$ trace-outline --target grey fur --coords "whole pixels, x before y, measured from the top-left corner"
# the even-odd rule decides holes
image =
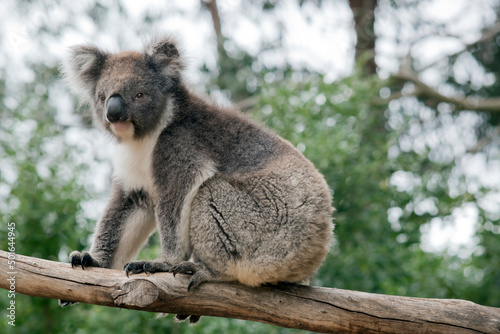
[[[331,220],[331,196],[324,178],[305,157],[288,142],[231,108],[221,108],[194,94],[184,85],[181,74],[183,64],[175,44],[171,38],[161,37],[150,42],[143,52],[106,53],[93,46],[77,46],[73,48],[71,57],[63,68],[66,78],[92,107],[95,123],[117,139],[112,197],[96,229],[94,244],[89,252],[72,252],[71,259],[73,265],[123,268],[129,273],[168,271],[193,275],[189,289],[205,281],[236,281],[252,286],[268,283],[307,281],[320,266],[330,247],[333,227]],[[160,235],[162,254],[157,260],[130,262],[156,225]],[[113,118],[106,117],[110,110],[106,103],[113,96]]]

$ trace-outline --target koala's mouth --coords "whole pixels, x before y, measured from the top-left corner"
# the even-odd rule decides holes
[[[133,124],[129,121],[125,121],[121,122],[114,122],[110,124],[110,125],[112,132],[116,134],[117,135],[125,134],[128,133],[133,132],[133,128],[134,128]]]

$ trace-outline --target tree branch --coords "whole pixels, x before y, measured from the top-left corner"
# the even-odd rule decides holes
[[[426,96],[434,98],[439,101],[451,103],[455,105],[460,109],[481,111],[500,112],[500,98],[479,98],[457,97],[451,97],[441,94],[437,90],[426,84],[419,79],[418,74],[413,71],[410,66],[411,60],[411,55],[408,55],[401,65],[401,70],[397,73],[392,75],[393,78],[405,81],[410,81],[414,83],[417,89],[415,91],[412,95],[419,96]],[[455,53],[445,56],[449,58],[455,57],[464,52],[469,51],[476,47],[480,44],[488,41],[500,33],[500,21],[497,21],[495,24],[483,30],[479,39],[471,43],[465,45],[463,49]],[[422,68],[417,69],[421,72],[435,65],[435,61]],[[451,36],[454,37],[459,38],[459,36]]]
[[[500,112],[500,98],[490,98],[462,97],[454,96],[456,97],[447,96],[442,94],[432,87],[421,81],[417,73],[411,70],[409,65],[410,61],[407,59],[402,65],[400,71],[390,76],[398,80],[414,82],[416,88],[412,95],[430,97],[443,102],[451,103],[458,107],[458,109],[467,110]]]
[[[467,150],[467,153],[475,154],[482,150],[485,147],[494,141],[499,135],[500,137],[500,126],[494,126],[489,133],[482,138],[478,140],[476,144],[471,148]]]
[[[14,284],[16,292],[32,296],[67,300],[107,306],[156,312],[213,316],[235,318],[262,322],[280,326],[329,333],[365,333],[369,332],[404,333],[500,333],[500,309],[482,306],[467,301],[414,298],[373,294],[346,290],[291,285],[282,285],[253,288],[235,284],[205,283],[193,291],[187,292],[188,277],[184,275],[173,276],[167,272],[147,276],[142,274],[127,278],[123,272],[103,268],[73,269],[69,264],[50,261],[19,255],[15,255],[15,264],[11,263],[14,254],[0,251],[0,287],[9,291]]]
[[[470,50],[478,45],[489,40],[495,36],[499,33],[500,33],[500,21],[497,21],[493,26],[486,28],[482,31],[481,36],[479,39],[474,42],[467,44],[466,44],[465,48],[462,52],[466,50]]]
[[[476,47],[480,44],[488,41],[497,35],[500,31],[500,21],[497,21],[495,24],[487,28],[483,29],[481,33],[481,37],[477,40],[473,42],[464,45],[464,48],[455,52],[450,54],[444,56],[449,59],[458,56],[463,53],[471,50]],[[436,37],[436,35],[444,37],[448,37],[455,38],[459,40],[463,40],[463,37],[459,35],[453,35],[449,33],[440,33],[432,32],[425,36],[421,36],[416,40],[411,43],[410,50],[417,43],[430,37]],[[439,58],[439,59],[426,65],[423,67],[419,67],[417,71],[422,72],[429,68],[430,68],[443,58]]]

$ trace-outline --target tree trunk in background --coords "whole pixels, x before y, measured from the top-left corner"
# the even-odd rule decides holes
[[[357,39],[355,54],[355,59],[357,60],[367,52],[368,59],[367,59],[364,67],[367,74],[376,74],[376,66],[374,58],[375,54],[375,42],[374,23],[375,19],[374,14],[375,8],[377,4],[377,0],[350,0],[350,6],[353,13],[355,28]]]
[[[224,39],[221,30],[221,23],[217,5],[216,0],[201,0],[202,5],[206,7],[209,11],[211,15],[216,36],[218,50],[219,54],[224,51],[223,46],[223,41]]]

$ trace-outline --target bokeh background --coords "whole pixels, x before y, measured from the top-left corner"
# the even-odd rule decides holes
[[[88,248],[92,241],[92,231],[109,195],[111,141],[92,127],[87,106],[80,105],[61,80],[59,66],[70,45],[89,41],[107,50],[139,49],[152,33],[171,32],[181,41],[188,64],[185,77],[195,89],[222,104],[235,103],[245,112],[292,142],[323,172],[334,194],[336,237],[331,250],[313,285],[406,296],[465,299],[484,305],[500,307],[500,1],[496,0],[250,0],[124,1],[106,0],[58,1],[2,0],[0,11],[0,223],[0,249],[7,250],[7,223],[16,222],[16,253],[65,262],[71,250]],[[242,320],[204,317],[196,327],[174,322],[171,316],[155,320],[155,314],[80,304],[61,310],[56,301],[16,295],[16,328],[7,325],[7,291],[0,291],[0,332],[5,333],[188,333],[296,333],[301,332]],[[138,257],[146,259],[155,258],[159,251],[159,240],[154,234]]]

